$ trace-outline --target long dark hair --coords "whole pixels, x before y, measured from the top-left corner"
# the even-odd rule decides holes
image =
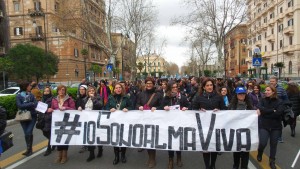
[[[235,94],[231,100],[230,105],[229,103],[229,108],[227,109],[232,110],[236,110],[238,101],[237,94]],[[247,108],[247,110],[253,110],[253,106],[249,96],[246,94],[245,98],[244,102],[245,101]]]
[[[213,85],[213,92],[217,91],[216,90],[216,88],[214,80],[210,78],[207,78],[203,79],[203,80],[199,89],[199,93],[201,96],[204,92],[205,91],[204,88],[207,82],[211,81]]]

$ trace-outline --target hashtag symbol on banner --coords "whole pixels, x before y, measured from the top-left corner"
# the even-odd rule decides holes
[[[66,141],[65,139],[65,144],[69,144],[70,141],[73,135],[78,135],[80,134],[80,130],[76,130],[75,131],[76,127],[81,127],[81,122],[78,122],[79,120],[80,115],[75,115],[74,120],[75,121],[69,121],[70,115],[69,113],[65,113],[64,116],[63,121],[59,121],[55,122],[55,126],[57,127],[58,126],[61,128],[55,130],[55,134],[57,135],[56,142],[59,143],[60,143],[63,135],[68,135]],[[66,129],[66,127],[69,127],[70,125],[70,129]]]

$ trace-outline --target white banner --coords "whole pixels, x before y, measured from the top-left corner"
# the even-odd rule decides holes
[[[135,110],[127,112],[118,111],[111,113],[108,111],[83,111],[70,110],[66,111],[54,111],[52,117],[51,145],[96,145],[117,146],[139,148],[169,150],[196,151],[218,151],[222,152],[235,151],[248,151],[257,150],[259,140],[258,137],[258,117],[255,110],[230,110],[214,112],[210,111],[203,112],[199,111],[190,111],[173,110],[169,111],[159,110],[152,112],[149,110],[143,111]]]

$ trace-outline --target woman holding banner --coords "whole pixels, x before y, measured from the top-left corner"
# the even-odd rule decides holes
[[[162,104],[161,104],[164,110],[168,111],[174,109],[173,107],[178,106],[180,107],[180,110],[184,111],[188,109],[189,105],[189,103],[186,96],[185,95],[181,95],[180,90],[179,92],[177,83],[169,83],[166,88],[165,91],[165,96],[163,99]],[[168,169],[173,169],[174,163],[173,161],[174,157],[174,151],[168,151],[169,156]],[[177,162],[176,163],[178,167],[182,167],[181,152],[182,151],[176,151],[177,158]]]
[[[200,110],[205,112],[207,110],[212,110],[215,112],[221,110],[225,110],[226,108],[222,96],[217,93],[215,85],[213,80],[209,78],[207,78],[202,81],[202,84],[199,90],[199,94],[197,94],[193,100],[192,105],[192,109],[195,110]],[[203,157],[206,169],[215,169],[215,164],[217,157],[217,152],[203,152]]]
[[[75,110],[75,103],[71,97],[67,94],[67,87],[63,85],[59,85],[57,88],[57,97],[53,98],[52,100],[51,107],[52,111],[55,110],[59,110],[63,112],[60,113],[64,113],[63,111],[66,110]],[[66,163],[68,159],[67,156],[67,152],[69,147],[68,145],[64,145],[62,146],[57,146],[58,154],[58,156],[56,160],[55,161],[56,163],[60,163],[62,164]]]
[[[247,95],[247,90],[243,87],[237,87],[235,90],[236,95],[234,95],[230,103],[229,110],[253,110],[253,107],[249,95]],[[248,169],[249,156],[249,152],[234,152],[233,155],[234,162],[233,169],[239,169],[240,164],[241,162],[241,169]]]
[[[86,96],[83,100],[83,104],[81,108],[84,110],[101,110],[103,107],[103,102],[101,98],[97,96],[95,87],[91,86],[90,85],[87,89]],[[90,154],[86,161],[89,162],[95,159],[95,150],[96,146],[87,146],[87,148]],[[98,152],[97,156],[99,159],[102,155],[103,151],[103,146],[98,146]]]
[[[113,88],[113,92],[112,95],[109,96],[108,101],[108,105],[110,112],[114,112],[117,110],[122,110],[123,112],[127,112],[128,110],[132,110],[132,105],[130,99],[126,94],[126,93],[125,89],[123,85],[117,82]],[[113,163],[115,165],[119,163],[119,153],[121,148],[121,161],[122,163],[126,163],[126,155],[125,157],[126,151],[126,147],[120,147],[122,148],[116,147],[114,147],[114,151],[115,157]]]
[[[259,127],[259,143],[257,159],[260,163],[262,160],[262,155],[265,148],[267,144],[269,137],[270,139],[270,148],[269,165],[271,169],[276,169],[275,160],[276,153],[277,149],[278,138],[281,136],[282,132],[282,115],[284,111],[284,107],[281,100],[277,98],[277,91],[275,87],[271,86],[267,86],[265,90],[265,98],[262,99],[259,103],[257,107],[258,107],[260,116]]]
[[[160,92],[156,92],[154,87],[155,83],[154,79],[150,77],[147,77],[145,80],[145,90],[139,94],[137,99],[136,108],[137,109],[141,111],[146,110],[151,110],[152,112],[154,111],[161,106],[162,96]],[[156,163],[155,159],[156,155],[156,150],[148,149],[147,151],[149,157],[147,163],[146,163],[150,169],[151,168],[155,167]]]

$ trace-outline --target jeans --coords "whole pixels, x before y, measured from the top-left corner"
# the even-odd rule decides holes
[[[275,159],[277,148],[278,139],[281,135],[282,134],[282,130],[280,129],[266,129],[263,128],[259,129],[259,143],[258,152],[264,153],[263,152],[268,142],[269,137],[270,139],[270,157],[271,159]]]
[[[30,135],[33,135],[33,130],[36,123],[37,118],[36,116],[32,116],[32,120],[26,121],[21,121],[20,123],[22,128],[25,135],[25,136],[28,135],[26,136]]]

